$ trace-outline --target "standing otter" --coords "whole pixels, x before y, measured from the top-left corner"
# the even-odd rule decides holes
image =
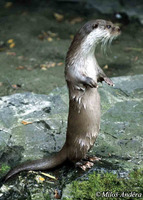
[[[9,171],[5,178],[7,180],[14,175],[22,171],[29,170],[45,170],[53,168],[63,163],[64,161],[69,160],[75,163],[76,162],[80,161],[86,157],[86,154],[94,144],[99,131],[100,125],[100,97],[97,90],[97,82],[101,82],[104,81],[108,84],[112,86],[113,84],[111,80],[107,77],[99,66],[97,62],[94,54],[95,48],[100,41],[102,46],[106,45],[108,42],[111,43],[112,39],[116,38],[120,34],[120,30],[118,26],[113,25],[111,22],[103,20],[93,20],[88,22],[78,31],[73,40],[67,54],[66,59],[65,76],[69,92],[69,110],[67,132],[66,137],[66,141],[62,149],[56,154],[50,158],[45,158],[38,160],[24,163]]]

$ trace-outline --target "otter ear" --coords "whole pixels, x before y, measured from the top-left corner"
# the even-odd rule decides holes
[[[92,26],[93,30],[94,29],[98,27],[98,23],[94,24]]]

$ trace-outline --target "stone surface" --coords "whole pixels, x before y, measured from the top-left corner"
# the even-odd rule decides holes
[[[105,160],[117,164],[117,166],[127,170],[134,168],[143,166],[143,128],[142,124],[143,118],[143,75],[137,75],[139,76],[125,77],[120,77],[112,79],[115,85],[113,89],[105,85],[101,90],[102,102],[103,113],[101,123],[101,131],[94,147],[93,151],[97,152],[100,156],[102,155]]]
[[[15,94],[13,95],[0,98],[0,164],[7,164],[12,167],[17,164],[26,160],[41,158],[59,150],[62,146],[65,140],[66,127],[68,110],[68,96],[67,87],[57,88],[49,96],[30,93]],[[102,162],[95,164],[93,168],[87,172],[85,172],[85,176],[95,170],[102,171],[102,170],[119,171],[125,173],[134,168],[139,168],[143,166],[143,128],[142,124],[143,118],[143,75],[136,75],[134,76],[129,76],[113,78],[112,79],[115,85],[114,87],[110,87],[104,83],[105,84],[99,86],[99,90],[101,97],[102,112],[101,125],[101,130],[95,144],[90,153],[92,155],[96,154],[97,156],[102,158]],[[76,173],[76,177],[80,177],[80,175],[76,169],[66,172],[66,178],[63,176],[64,172],[61,172],[62,176],[60,179],[62,187],[64,187],[66,182],[74,180]],[[32,187],[30,182],[29,184],[25,183],[22,184],[27,184],[26,194],[34,195],[33,191],[34,184],[38,187],[34,182]],[[0,189],[0,197],[4,195],[7,199],[7,192],[3,192]],[[13,185],[10,190],[13,195],[15,190]],[[18,183],[18,187],[21,192],[23,186]],[[30,122],[30,124],[24,125],[21,121]],[[46,190],[47,186],[41,186]],[[41,194],[40,189],[37,195]],[[10,199],[12,200],[16,197],[14,196]]]
[[[111,0],[110,1],[104,0],[100,1],[100,0],[93,1],[95,0],[91,0],[87,1],[87,7],[91,8],[95,8],[96,9],[102,13],[109,14],[115,13],[122,12],[126,13],[130,18],[135,17],[139,19],[142,24],[143,24],[143,14],[142,9],[143,11],[143,5],[142,0],[136,1],[129,1],[123,0],[122,2],[118,0],[117,1]]]
[[[6,157],[11,155],[11,149],[15,149],[15,152],[17,156],[16,160],[14,158],[13,162],[10,158],[11,163],[15,162],[18,158],[21,162],[31,159],[36,159],[42,157],[46,154],[54,152],[59,150],[64,142],[65,138],[64,139],[63,133],[65,135],[66,124],[67,112],[67,104],[62,100],[62,96],[55,94],[54,93],[48,96],[44,95],[40,95],[31,93],[25,93],[21,94],[15,94],[10,96],[2,97],[0,100],[0,107],[1,111],[0,116],[0,150],[1,162],[9,162]],[[24,125],[23,122],[27,122],[27,125]]]

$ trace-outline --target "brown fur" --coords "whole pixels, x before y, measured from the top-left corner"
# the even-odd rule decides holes
[[[98,134],[100,126],[100,97],[97,90],[97,81],[105,81],[108,85],[113,85],[112,81],[108,78],[99,66],[94,55],[94,51],[97,44],[108,39],[107,36],[112,39],[115,36],[119,35],[119,27],[115,26],[110,22],[103,20],[94,20],[88,22],[79,30],[75,36],[67,54],[66,61],[65,76],[67,84],[69,91],[69,111],[67,132],[66,137],[66,141],[61,151],[54,156],[50,158],[46,158],[22,164],[13,169],[6,175],[5,180],[7,180],[16,174],[22,171],[27,170],[41,170],[50,169],[55,167],[63,163],[67,159],[73,162],[77,162],[84,158],[85,158],[86,154],[91,148],[93,146]],[[98,37],[95,36],[98,35]]]

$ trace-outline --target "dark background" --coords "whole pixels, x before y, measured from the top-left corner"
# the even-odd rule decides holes
[[[121,28],[122,32],[121,36],[113,42],[110,49],[107,49],[106,54],[103,54],[99,48],[96,53],[96,56],[100,65],[108,76],[112,77],[119,76],[133,75],[143,73],[142,63],[143,65],[143,25],[143,1],[129,1],[123,0],[111,1],[91,0],[87,1],[69,0],[64,1],[58,0],[53,1],[47,0],[40,1],[36,0],[19,0],[7,1],[1,0],[0,3],[0,95],[2,96],[20,92],[32,92],[46,94],[50,92],[53,88],[65,85],[64,72],[64,62],[66,53],[74,35],[79,28],[88,20],[100,18],[108,20],[118,24]]]

